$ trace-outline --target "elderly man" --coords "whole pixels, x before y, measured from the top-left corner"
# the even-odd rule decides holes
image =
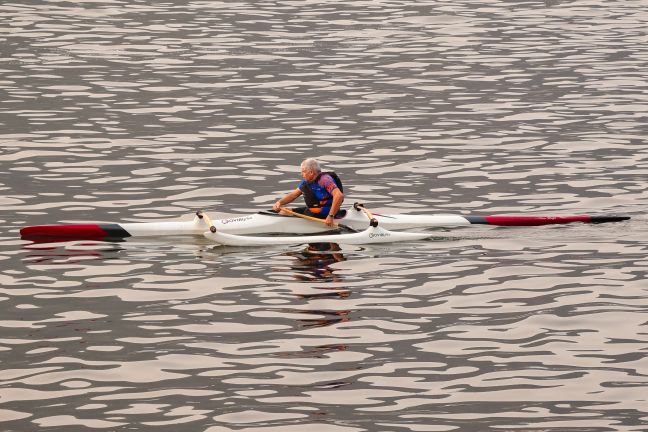
[[[296,189],[288,193],[273,205],[273,209],[279,212],[283,206],[297,199],[300,195],[304,195],[307,208],[303,209],[295,209],[295,211],[302,210],[304,214],[324,219],[327,225],[332,226],[334,223],[334,217],[339,211],[344,199],[343,188],[341,181],[334,172],[322,172],[319,162],[314,159],[310,158],[305,160],[301,163],[301,175],[303,180]]]

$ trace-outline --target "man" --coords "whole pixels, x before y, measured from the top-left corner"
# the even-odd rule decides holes
[[[280,212],[282,207],[298,198],[299,196],[304,195],[307,208],[303,209],[305,214],[323,219],[328,226],[334,225],[334,217],[338,212],[344,200],[343,188],[339,179],[335,173],[322,173],[319,162],[314,159],[310,158],[305,160],[301,164],[301,175],[304,180],[299,184],[298,188],[288,193],[272,206],[275,211]]]

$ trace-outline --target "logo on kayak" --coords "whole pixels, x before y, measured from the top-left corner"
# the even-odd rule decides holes
[[[373,239],[374,238],[380,238],[389,237],[390,235],[390,233],[386,232],[379,232],[375,233],[369,233],[369,238]]]
[[[221,223],[225,225],[230,223],[243,222],[253,219],[253,217],[251,216],[244,216],[246,217],[241,217],[226,219],[220,221]]]

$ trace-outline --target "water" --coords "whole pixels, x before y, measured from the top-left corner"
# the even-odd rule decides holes
[[[646,222],[648,67],[648,1],[258,2],[161,2],[102,0],[89,2],[30,1],[1,4],[0,53],[0,191],[0,429],[8,431],[104,430],[279,431],[486,431],[519,430],[637,431],[648,429],[646,339],[648,229]],[[63,222],[160,220],[186,218],[202,207],[214,217],[264,210],[299,181],[299,161],[313,155],[344,178],[348,203],[359,201],[378,212],[485,214],[627,214],[633,220],[617,224],[516,228],[473,227],[440,231],[431,241],[383,246],[277,246],[258,250],[216,247],[202,238],[132,239],[118,244],[86,241],[32,244],[17,237],[21,226]]]

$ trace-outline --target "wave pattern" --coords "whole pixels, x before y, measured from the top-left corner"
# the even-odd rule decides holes
[[[31,0],[0,5],[0,14],[9,24],[0,29],[0,113],[0,305],[0,423],[2,430],[172,430],[229,431],[520,430],[639,431],[648,428],[646,339],[648,230],[646,219],[648,156],[645,135],[648,96],[647,1],[422,1],[130,2],[111,0],[70,2]],[[299,161],[316,155],[344,178],[348,198],[382,212],[521,213],[541,214],[620,213],[634,216],[630,223],[524,228],[473,227],[441,232],[431,241],[385,247],[295,246],[255,250],[215,247],[200,238],[133,240],[119,243],[79,242],[33,244],[16,239],[18,227],[64,221],[133,221],[177,218],[203,207],[215,214],[263,210],[297,184]]]

